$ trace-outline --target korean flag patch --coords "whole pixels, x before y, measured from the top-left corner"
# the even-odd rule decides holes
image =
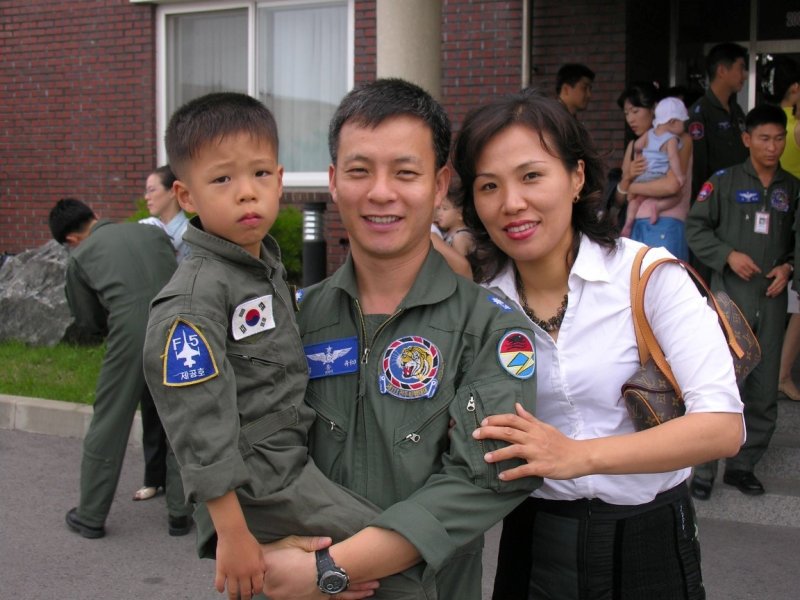
[[[249,300],[241,304],[234,309],[231,324],[231,329],[234,339],[238,340],[275,328],[275,324],[272,306],[272,295],[266,295],[261,297]]]
[[[163,357],[163,385],[173,387],[178,387],[196,384],[212,379],[218,375],[218,370],[214,357],[206,340],[197,327],[185,320],[177,319],[171,328],[167,338],[167,342]]]

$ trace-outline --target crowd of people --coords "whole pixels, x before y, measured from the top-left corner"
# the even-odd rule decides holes
[[[796,306],[786,330],[788,287],[793,280],[800,140],[793,109],[800,98],[800,71],[782,60],[771,64],[764,95],[771,101],[744,114],[734,99],[744,81],[745,49],[720,43],[707,56],[709,90],[691,105],[649,83],[632,83],[617,100],[634,138],[625,149],[619,180],[609,192],[605,166],[580,116],[590,101],[595,75],[586,65],[566,64],[558,72],[555,97],[530,89],[491,100],[468,114],[453,144],[447,113],[426,91],[401,79],[379,79],[348,92],[334,114],[329,131],[329,190],[349,237],[349,258],[330,278],[295,293],[287,284],[277,244],[269,235],[283,190],[277,124],[263,103],[240,93],[214,93],[188,102],[172,115],[165,135],[169,163],[147,177],[148,226],[104,222],[79,200],[61,200],[50,214],[52,236],[71,248],[66,294],[77,319],[108,334],[108,345],[82,464],[80,504],[66,515],[67,525],[87,538],[102,537],[135,408],[141,402],[145,427],[145,477],[138,501],[166,491],[169,533],[181,536],[196,524],[199,556],[216,559],[215,587],[230,598],[419,598],[481,598],[482,533],[504,520],[493,599],[705,598],[693,501],[711,498],[719,458],[726,458],[723,480],[748,495],[765,492],[754,471],[774,432],[778,391],[799,400],[790,372],[800,346],[800,314]],[[716,315],[680,264],[664,264],[650,277],[644,312],[683,392],[685,414],[653,428],[637,430],[621,398],[621,387],[641,364],[631,309],[631,271],[643,246],[651,246],[643,266],[672,255],[704,268],[713,291],[725,290],[740,307],[762,346],[762,361],[740,386]]]

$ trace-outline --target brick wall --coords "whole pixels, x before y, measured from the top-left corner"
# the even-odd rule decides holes
[[[534,0],[532,6],[531,85],[538,85],[546,92],[554,95],[555,77],[560,64],[571,62],[584,63],[596,73],[591,102],[587,110],[579,114],[579,118],[586,124],[609,167],[620,166],[624,147],[624,119],[615,101],[625,86],[626,64],[626,0],[578,0],[571,2],[560,0]]]
[[[153,5],[134,5],[124,0],[3,0],[0,4],[0,120],[0,252],[16,253],[40,245],[50,239],[46,216],[57,198],[71,195],[87,201],[102,216],[121,220],[133,212],[135,199],[141,197],[146,173],[154,166],[155,122]]]
[[[442,101],[456,131],[469,110],[497,95],[515,92],[521,88],[522,38],[522,0],[507,1],[501,0],[442,0]]]

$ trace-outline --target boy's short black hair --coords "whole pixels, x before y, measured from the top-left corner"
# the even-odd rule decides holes
[[[96,220],[96,216],[90,207],[81,201],[73,198],[64,198],[59,200],[49,213],[49,225],[52,236],[59,244],[64,244],[68,235],[74,233],[83,231],[91,221]]]
[[[738,44],[728,42],[719,44],[711,48],[706,58],[706,71],[710,82],[715,79],[718,67],[723,64],[728,69],[741,57],[744,61],[746,67],[748,60],[748,54],[746,49]]]
[[[437,170],[446,164],[450,149],[451,131],[450,122],[442,106],[427,92],[419,86],[398,78],[386,78],[377,80],[354,89],[347,94],[341,102],[330,123],[328,140],[330,156],[334,165],[336,165],[340,133],[344,124],[351,121],[361,126],[375,128],[388,118],[404,115],[419,118],[431,129]]]
[[[165,135],[165,143],[169,164],[179,179],[187,162],[197,155],[198,151],[208,144],[234,134],[247,133],[256,138],[263,139],[272,145],[277,157],[279,144],[277,125],[271,112],[263,103],[245,94],[230,92],[216,92],[199,97],[184,104],[171,116]]]
[[[778,106],[767,104],[763,104],[754,108],[747,113],[745,120],[745,128],[748,133],[752,133],[753,129],[759,126],[767,124],[776,124],[785,130],[787,123],[787,118],[783,109]]]
[[[591,69],[584,65],[579,63],[568,63],[561,66],[557,72],[556,81],[556,94],[560,94],[564,83],[574,87],[584,76],[593,82],[595,78],[595,74]]]

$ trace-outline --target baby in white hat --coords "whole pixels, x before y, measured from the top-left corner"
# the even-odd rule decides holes
[[[634,142],[634,152],[644,154],[647,165],[645,171],[634,179],[635,182],[645,182],[665,177],[671,170],[681,187],[686,177],[681,167],[679,153],[681,146],[680,136],[684,131],[684,123],[689,117],[685,105],[679,98],[666,97],[657,104],[652,128]],[[637,211],[642,197],[630,196],[628,200],[627,218],[621,234],[626,237],[630,236]],[[656,211],[651,214],[651,224],[659,219]]]

